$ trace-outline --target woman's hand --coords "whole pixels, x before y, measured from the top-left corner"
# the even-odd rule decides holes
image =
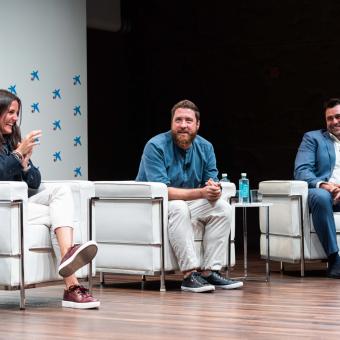
[[[17,148],[15,151],[19,152],[23,157],[23,162],[27,155],[31,156],[34,147],[39,144],[39,140],[38,140],[42,135],[42,131],[40,130],[34,130],[27,134],[25,138],[19,143]]]
[[[29,165],[29,161],[32,154],[32,151],[28,153],[24,156],[22,161],[21,164],[24,169],[27,169]]]

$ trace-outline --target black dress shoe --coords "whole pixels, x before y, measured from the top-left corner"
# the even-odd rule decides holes
[[[327,272],[327,276],[331,278],[340,279],[340,263],[335,263],[331,266],[330,267]]]

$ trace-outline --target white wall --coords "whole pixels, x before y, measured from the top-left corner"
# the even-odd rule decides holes
[[[76,174],[78,179],[88,179],[87,132],[87,80],[86,57],[86,0],[0,0],[0,29],[1,35],[0,44],[0,88],[9,89],[12,85],[23,102],[23,114],[21,127],[23,135],[34,129],[41,129],[43,133],[40,145],[36,147],[32,159],[35,165],[39,166],[43,179],[74,179]],[[61,98],[53,98],[53,91],[60,89]],[[39,112],[33,112],[31,105],[38,103]],[[32,77],[31,73],[38,71],[39,80]],[[80,76],[80,84],[73,81],[75,76]],[[80,106],[80,114],[76,114],[75,108]],[[61,129],[54,129],[59,120]],[[74,142],[80,136],[81,145]],[[55,158],[56,152],[61,156],[61,160]],[[80,168],[81,176],[77,173],[76,168]]]

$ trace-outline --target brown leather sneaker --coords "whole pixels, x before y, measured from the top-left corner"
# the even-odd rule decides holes
[[[80,309],[85,309],[98,308],[100,305],[100,301],[96,299],[90,294],[89,295],[89,290],[84,287],[80,285],[72,285],[66,290],[64,290],[64,294],[62,302],[62,307]]]
[[[81,245],[75,245],[69,249],[62,259],[59,268],[59,274],[63,277],[67,277],[71,275],[75,272],[80,268],[92,261],[96,254],[98,249],[97,245],[95,241],[89,241]]]

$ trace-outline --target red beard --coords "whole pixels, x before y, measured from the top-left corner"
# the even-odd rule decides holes
[[[172,135],[175,142],[177,146],[183,149],[187,149],[195,138],[196,137],[196,133],[188,133],[190,132],[184,133],[172,132]]]

